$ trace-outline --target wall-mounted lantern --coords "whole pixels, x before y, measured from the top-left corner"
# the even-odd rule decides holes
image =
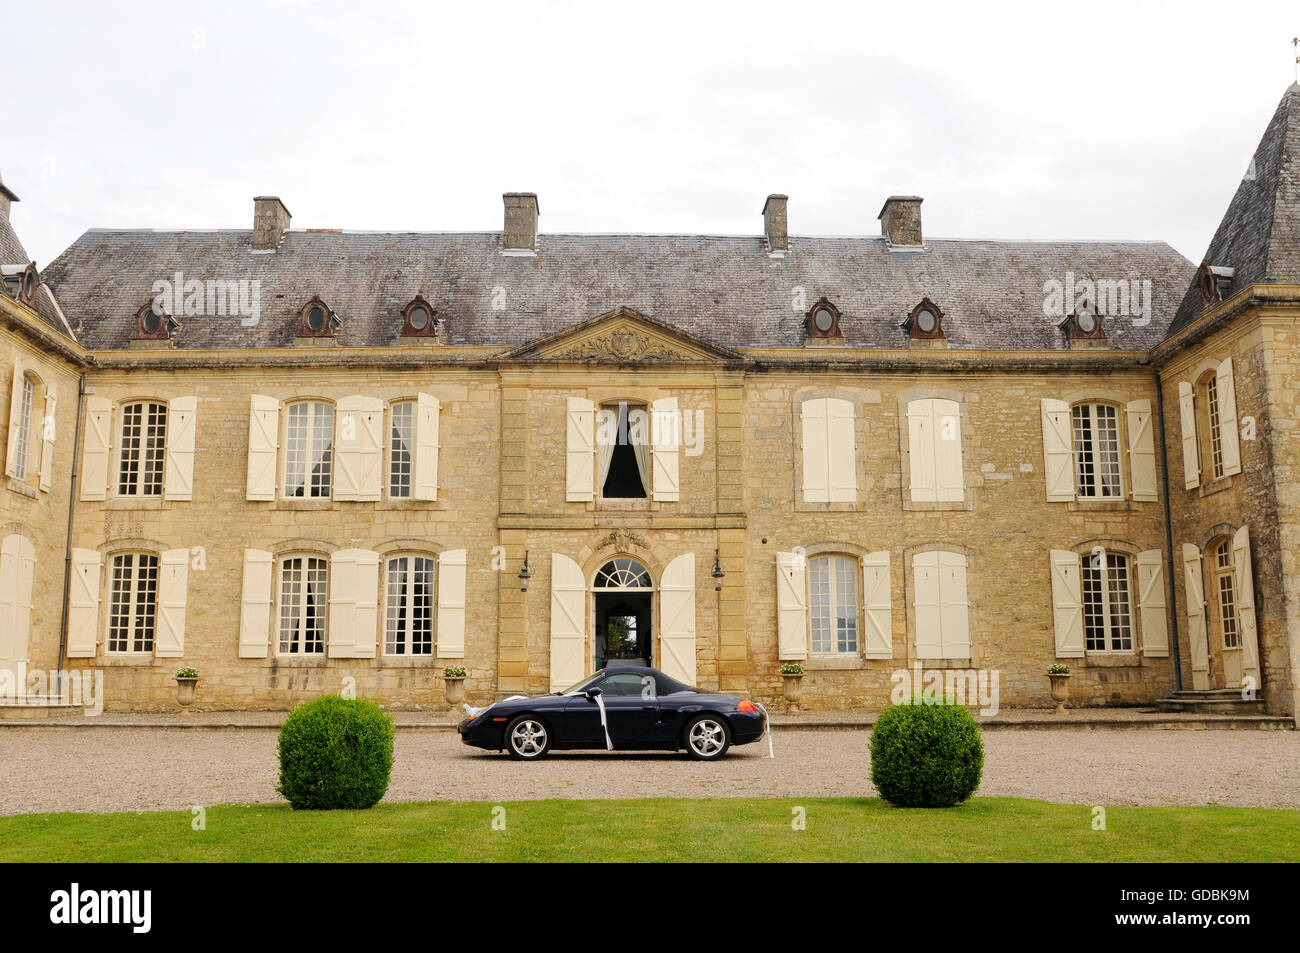
[[[520,591],[525,593],[528,591],[531,575],[528,554],[526,550],[524,562],[518,576],[520,583]]]

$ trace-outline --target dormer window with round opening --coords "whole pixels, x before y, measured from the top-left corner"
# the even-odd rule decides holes
[[[824,296],[810,309],[806,317],[807,338],[815,340],[842,340],[843,336],[840,327],[841,311]]]
[[[151,301],[140,308],[136,315],[137,327],[132,339],[137,340],[166,340],[170,338],[172,332],[179,329],[180,325],[163,307],[159,301]]]
[[[422,296],[418,294],[403,310],[403,328],[401,333],[403,337],[432,337],[436,335],[437,325],[436,312]]]
[[[945,340],[946,336],[943,329],[943,311],[926,296],[909,314],[901,326],[913,340]]]
[[[300,313],[301,324],[298,337],[333,337],[342,323],[331,308],[318,296],[314,296],[305,306]]]
[[[1100,318],[1095,309],[1089,306],[1081,306],[1060,323],[1059,327],[1065,334],[1071,344],[1078,342],[1090,342],[1105,343],[1106,337]]]
[[[40,283],[39,276],[35,262],[31,262],[24,270],[22,276],[19,295],[21,301],[29,306],[34,305],[37,289]]]

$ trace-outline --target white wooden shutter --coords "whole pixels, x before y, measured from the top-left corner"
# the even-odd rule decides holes
[[[934,409],[932,400],[922,399],[909,402],[907,408],[910,485],[911,502],[933,502],[937,500],[937,477],[936,442],[934,438]]]
[[[8,436],[6,454],[5,474],[14,478],[17,473],[18,434],[21,427],[21,400],[25,370],[23,361],[20,357],[15,359],[11,389]],[[31,444],[29,433],[29,449]]]
[[[1244,525],[1235,532],[1233,542],[1234,584],[1241,641],[1241,665],[1243,678],[1253,678],[1253,687],[1257,690],[1262,688],[1262,670],[1260,664],[1252,561],[1250,551],[1250,540],[1248,527]]]
[[[247,481],[246,500],[272,500],[276,499],[277,461],[279,430],[280,401],[271,397],[253,394],[251,398],[248,453],[247,458]]]
[[[55,386],[51,383],[47,385],[44,415],[41,422],[41,453],[39,479],[39,488],[47,493],[51,488],[52,482],[56,433],[57,411],[57,396]]]
[[[155,655],[159,658],[179,658],[183,656],[186,621],[187,585],[190,551],[182,548],[164,551],[160,557],[157,602],[158,612],[156,630]]]
[[[105,500],[108,487],[112,425],[112,402],[105,397],[89,396],[86,400],[86,427],[83,442],[81,500]]]
[[[1197,545],[1186,543],[1182,546],[1185,577],[1185,594],[1193,685],[1194,690],[1206,690],[1210,688],[1205,604],[1203,583],[1201,553]]]
[[[961,502],[965,499],[960,407],[956,400],[936,399],[932,403],[937,495],[938,502]]]
[[[361,549],[338,550],[331,556],[330,575],[328,657],[351,658],[374,658],[376,651],[376,633],[378,617],[379,557],[376,552]]]
[[[777,581],[778,653],[780,661],[794,661],[807,659],[807,559],[800,553],[778,552],[777,557]]]
[[[1222,360],[1216,371],[1216,391],[1218,404],[1221,454],[1224,476],[1241,473],[1241,466],[1233,365],[1231,357]]]
[[[437,500],[439,476],[440,402],[435,396],[420,392],[417,399],[415,427],[415,443],[412,497],[419,500]]]
[[[590,501],[594,500],[595,464],[595,410],[593,402],[584,398],[568,397],[566,407],[566,501]],[[573,682],[580,679],[580,674]]]
[[[862,560],[863,582],[863,603],[865,630],[864,647],[865,658],[893,658],[893,643],[890,564],[890,551],[880,551],[865,555]]]
[[[339,501],[376,501],[380,499],[382,470],[382,458],[383,402],[378,398],[361,395],[350,395],[339,400],[335,416],[334,460],[335,464],[333,498]]]
[[[1076,498],[1075,488],[1070,405],[1063,401],[1052,399],[1041,399],[1046,489],[1046,497],[1049,502],[1072,501]]]
[[[805,400],[801,406],[803,481],[804,502],[827,502],[830,498],[830,480],[828,450],[829,442],[829,413],[826,399]]]
[[[465,658],[465,616],[467,577],[467,549],[446,550],[438,557],[438,603],[436,631],[437,655],[444,658]]]
[[[193,472],[194,464],[197,396],[186,396],[173,399],[169,402],[167,428],[164,499],[188,501],[193,500]]]
[[[932,551],[914,554],[912,568],[913,574],[914,610],[916,633],[916,658],[921,659],[941,658],[943,654],[942,621],[939,552]]]
[[[1169,651],[1166,590],[1163,575],[1163,554],[1158,550],[1140,552],[1137,557],[1139,599],[1143,654],[1148,657],[1168,657]]]
[[[581,568],[574,560],[562,554],[553,553],[551,563],[550,652],[550,691],[556,692],[564,691],[581,680],[586,674],[586,615],[587,591]]]
[[[857,496],[855,430],[855,414],[853,405],[849,400],[827,399],[827,410],[828,494],[830,502],[856,502]]]
[[[1050,554],[1050,568],[1052,589],[1055,642],[1055,654],[1057,658],[1083,658],[1085,654],[1084,624],[1081,591],[1081,576],[1080,557],[1071,551],[1052,550]]]
[[[1157,500],[1157,489],[1154,440],[1150,400],[1143,399],[1130,402],[1126,405],[1131,475],[1131,495],[1133,500],[1150,502]]]
[[[1183,381],[1178,383],[1180,415],[1180,422],[1184,469],[1185,488],[1190,489],[1199,486],[1199,454],[1196,428],[1194,390],[1190,383]]]
[[[940,581],[941,631],[943,658],[970,659],[972,654],[969,626],[969,608],[967,578],[968,559],[963,554],[941,551],[939,555]]]
[[[27,660],[30,634],[30,617],[33,604],[32,597],[35,563],[35,551],[32,542],[19,534],[9,534],[0,545],[0,669],[16,667],[17,663]]]
[[[101,559],[96,550],[74,548],[72,552],[72,574],[69,593],[67,654],[68,658],[94,658],[97,650]]]
[[[676,502],[680,499],[679,480],[679,452],[681,425],[677,397],[663,397],[652,402],[651,422],[653,487],[654,500]]]
[[[691,686],[696,684],[695,573],[694,553],[686,553],[676,557],[668,563],[662,575],[660,589],[660,611],[659,668],[672,678]]]
[[[248,548],[244,551],[239,648],[239,658],[267,658],[270,637],[270,611],[272,591],[272,576],[273,558],[271,553]]]

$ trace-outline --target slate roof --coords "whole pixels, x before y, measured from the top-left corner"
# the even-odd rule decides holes
[[[705,340],[731,347],[802,346],[805,312],[823,295],[840,307],[842,331],[849,346],[886,348],[906,345],[900,323],[925,295],[942,307],[950,346],[958,348],[1061,349],[1067,345],[1055,319],[1043,315],[1045,281],[1084,277],[1152,280],[1152,320],[1142,327],[1125,317],[1103,322],[1112,347],[1143,349],[1160,342],[1195,268],[1167,244],[1155,242],[1022,242],[931,239],[919,250],[891,250],[881,237],[792,237],[785,258],[770,258],[763,236],[540,234],[536,257],[501,255],[501,233],[327,232],[291,229],[274,253],[253,253],[250,231],[89,230],[45,270],[86,347],[125,348],[134,330],[136,311],[150,298],[154,281],[182,272],[185,279],[259,280],[261,320],[247,328],[235,317],[178,316],[178,348],[290,347],[298,330],[300,308],[317,294],[340,316],[342,346],[389,346],[399,339],[402,308],[419,292],[438,310],[446,344],[518,346],[625,305]]]
[[[45,282],[45,274],[38,268],[42,283],[37,292],[35,303],[35,309],[42,321],[65,336],[72,337],[71,330],[64,320],[51,289]],[[0,264],[28,264],[31,259],[7,216],[0,212]]]
[[[1293,83],[1284,94],[1255,152],[1253,159],[1219,226],[1202,261],[1210,265],[1234,268],[1228,296],[1252,284],[1281,283],[1300,283],[1300,83]],[[1170,330],[1172,334],[1199,318],[1206,306],[1195,284],[1187,289]]]

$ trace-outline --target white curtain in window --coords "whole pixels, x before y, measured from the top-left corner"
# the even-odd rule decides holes
[[[623,407],[617,410],[610,408],[600,408],[596,432],[598,475],[598,487],[603,488],[609,473],[613,455],[620,432],[625,432],[625,423],[622,418]]]
[[[645,408],[635,408],[632,412],[636,417],[628,423],[627,431],[634,450],[637,467],[642,486],[648,496],[651,488],[649,449],[650,421]],[[628,413],[624,408],[623,413]]]

